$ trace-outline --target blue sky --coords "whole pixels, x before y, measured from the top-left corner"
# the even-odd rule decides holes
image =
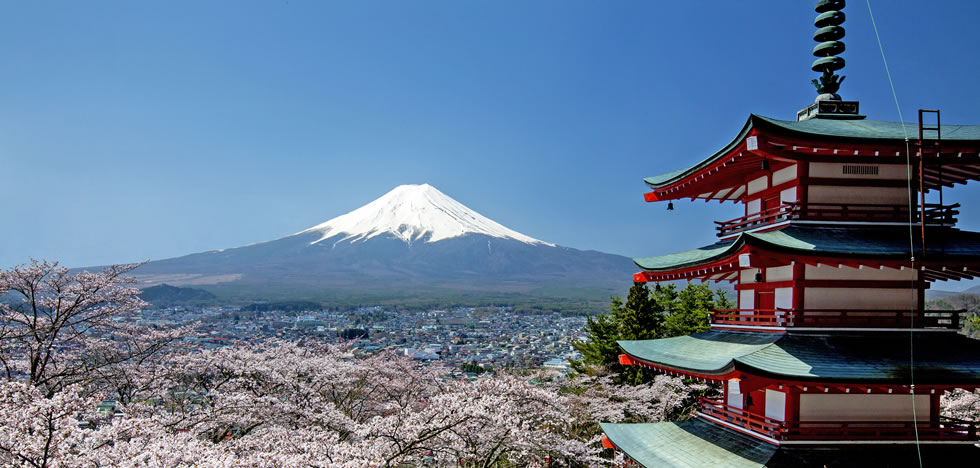
[[[657,255],[713,242],[712,221],[738,216],[736,206],[681,201],[674,212],[643,202],[643,178],[695,163],[731,140],[751,112],[788,120],[812,100],[813,1],[681,2],[625,1],[381,1],[343,2],[291,1],[251,2],[4,2],[0,7],[0,198],[3,202],[0,267],[43,257],[76,266],[165,258],[200,251],[237,246],[291,234],[363,205],[402,183],[429,183],[483,214],[525,234],[562,245],[634,256]],[[872,1],[905,119],[912,120],[918,107],[941,108],[944,123],[979,124],[980,39],[975,30],[980,1],[917,1]],[[870,119],[898,120],[865,2],[852,1],[847,8],[844,98],[857,99]],[[979,183],[946,192],[946,199],[964,203],[960,226],[980,231]]]

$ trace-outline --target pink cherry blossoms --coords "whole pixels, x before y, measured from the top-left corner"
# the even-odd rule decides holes
[[[597,421],[659,421],[681,412],[693,387],[663,375],[650,384],[623,389],[607,378],[585,377],[572,379],[546,374],[485,376],[475,381],[452,381],[446,372],[385,351],[359,357],[346,348],[315,343],[273,341],[201,351],[184,349],[176,339],[183,330],[153,330],[122,324],[143,305],[129,281],[121,275],[136,266],[111,267],[103,272],[69,275],[66,269],[42,261],[0,273],[0,294],[12,299],[1,305],[0,354],[6,371],[0,387],[0,465],[29,467],[256,466],[370,467],[405,466],[599,466],[616,462],[601,448]]]

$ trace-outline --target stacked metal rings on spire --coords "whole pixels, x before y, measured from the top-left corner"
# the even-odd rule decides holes
[[[844,8],[845,0],[819,0],[814,10],[819,14],[816,18],[814,24],[818,29],[814,35],[814,40],[820,43],[813,50],[813,55],[819,58],[812,63],[812,70],[829,76],[835,71],[842,69],[845,64],[845,59],[837,56],[845,50],[845,44],[839,40],[845,36],[845,30],[841,25],[845,20],[845,14],[840,10]]]

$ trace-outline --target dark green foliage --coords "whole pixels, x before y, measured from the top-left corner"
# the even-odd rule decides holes
[[[368,338],[369,334],[367,329],[355,328],[349,328],[340,332],[339,335],[342,338],[346,339],[351,340],[351,339]]]
[[[963,327],[963,332],[969,336],[977,338],[980,337],[980,295],[969,293],[963,293],[928,301],[925,307],[930,310],[961,310],[966,312],[960,315],[961,324]]]
[[[643,340],[685,335],[701,332],[709,329],[709,314],[712,309],[726,309],[735,307],[722,292],[713,291],[705,284],[689,284],[679,292],[674,285],[657,286],[652,290],[644,283],[635,283],[629,291],[625,304],[619,296],[611,298],[610,313],[588,317],[585,329],[589,341],[573,345],[583,355],[582,360],[573,362],[573,368],[579,372],[588,372],[591,366],[606,367],[619,374],[621,381],[635,384],[649,381],[655,374],[652,370],[637,366],[621,366],[618,362],[618,357],[622,352],[616,341],[623,340]]]
[[[464,363],[460,368],[465,372],[480,374],[492,371],[491,367],[483,367],[479,365],[471,363]]]
[[[629,340],[639,340],[655,338],[662,335],[666,306],[670,304],[657,295],[653,295],[645,283],[633,283],[635,284],[630,288],[625,305],[619,305],[620,301],[616,297],[612,302],[611,309],[614,319],[618,322],[619,334],[620,339]]]
[[[702,332],[709,329],[709,319],[711,308],[729,308],[730,304],[723,294],[719,294],[721,298],[720,302],[724,302],[729,305],[722,305],[716,306],[715,299],[715,293],[707,285],[691,283],[673,297],[670,303],[673,307],[665,321],[665,331],[664,336],[679,336]]]
[[[622,352],[616,342],[619,338],[618,323],[605,314],[600,314],[593,317],[588,317],[585,329],[590,341],[582,343],[574,343],[573,345],[583,356],[582,361],[575,361],[570,364],[579,372],[586,372],[583,364],[612,366],[618,368],[618,355]],[[612,309],[616,307],[622,301],[614,296]]]

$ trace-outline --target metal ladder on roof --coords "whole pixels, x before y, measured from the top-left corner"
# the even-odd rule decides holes
[[[916,145],[918,150],[919,168],[920,218],[922,250],[923,257],[925,256],[926,250],[925,194],[926,190],[925,183],[925,164],[927,153],[936,155],[935,162],[938,174],[939,206],[943,206],[943,185],[942,164],[940,156],[941,152],[941,135],[940,110],[918,109],[918,140]],[[932,114],[935,118],[934,124],[924,122],[927,114]],[[927,139],[926,132],[933,132],[934,138]]]

